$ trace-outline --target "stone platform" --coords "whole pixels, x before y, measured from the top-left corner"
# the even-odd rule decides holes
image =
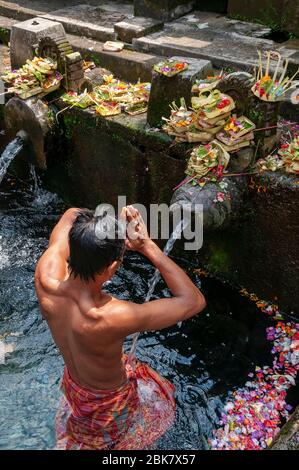
[[[215,68],[223,69],[227,71],[238,70],[251,71],[257,59],[257,49],[279,51],[283,57],[288,57],[290,61],[290,69],[296,69],[299,65],[299,51],[292,41],[277,43],[267,38],[271,31],[268,27],[256,23],[252,23],[229,18],[222,14],[199,11],[194,11],[174,20],[163,23],[162,18],[156,19],[150,18],[134,17],[133,2],[117,1],[104,1],[99,7],[99,2],[95,0],[89,0],[88,4],[73,0],[69,2],[56,0],[47,3],[43,0],[27,1],[23,0],[13,1],[0,1],[0,40],[5,32],[6,38],[12,24],[16,22],[39,16],[58,21],[62,23],[67,33],[71,35],[71,42],[77,43],[78,48],[81,52],[92,53],[101,66],[118,70],[117,64],[118,58],[122,58],[122,54],[112,53],[102,54],[102,43],[108,40],[120,39],[125,42],[125,51],[132,51],[131,62],[128,66],[130,70],[134,70],[136,57],[137,69],[142,77],[146,77],[148,72],[148,63],[152,63],[152,59],[161,57],[182,56],[210,60]],[[276,65],[275,60],[271,64],[272,68]],[[141,72],[143,62],[145,67]]]
[[[266,38],[270,32],[269,28],[255,23],[251,23],[230,19],[226,16],[210,13],[196,11],[192,13],[165,25],[163,30],[134,40],[133,43],[136,50],[154,53],[165,56],[176,55],[182,55],[197,58],[210,60],[215,67],[227,69],[231,68],[240,70],[251,71],[257,60],[257,50],[271,50],[280,52],[283,57],[287,57],[298,66],[299,62],[298,52],[286,43],[280,44]],[[270,65],[275,66],[275,61]]]

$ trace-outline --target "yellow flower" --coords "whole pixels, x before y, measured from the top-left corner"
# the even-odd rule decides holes
[[[103,78],[104,82],[107,83],[112,83],[113,79],[113,75],[112,74],[110,75],[104,75]]]
[[[271,77],[268,75],[264,75],[266,76],[262,77],[261,82],[262,85],[271,80]]]

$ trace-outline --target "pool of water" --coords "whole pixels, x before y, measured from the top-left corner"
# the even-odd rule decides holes
[[[51,449],[55,446],[54,420],[59,394],[59,385],[63,363],[49,333],[46,323],[42,320],[35,295],[33,280],[36,261],[46,247],[50,231],[64,209],[63,205],[53,194],[40,190],[36,192],[26,186],[17,188],[13,180],[6,180],[0,193],[0,336],[7,348],[5,364],[0,365],[0,449]],[[217,281],[204,281],[202,287],[209,305],[204,313],[182,324],[163,331],[141,335],[137,349],[138,358],[148,363],[175,384],[176,390],[177,412],[175,424],[156,444],[156,449],[208,449],[207,441],[216,427],[226,399],[229,393],[245,383],[248,372],[254,371],[256,365],[266,365],[271,363],[270,346],[267,342],[265,330],[270,321],[247,300]],[[153,273],[153,267],[141,256],[128,253],[121,268],[105,288],[119,298],[142,302],[147,292],[149,281]],[[183,258],[177,260],[191,275],[198,287],[201,281],[194,273],[191,263]],[[164,283],[160,281],[156,288],[154,297],[170,295]],[[126,349],[130,347],[130,339],[127,340]]]

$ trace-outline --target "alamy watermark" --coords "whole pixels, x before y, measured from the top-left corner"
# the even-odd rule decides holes
[[[6,364],[5,363],[5,357],[6,349],[5,344],[4,342],[0,340],[0,365]]]
[[[184,239],[184,249],[188,251],[193,250],[198,250],[202,247],[203,241],[203,208],[202,204],[185,203],[175,203],[170,206],[166,204],[150,204],[148,209],[142,204],[133,204],[133,207],[138,210],[146,226],[151,239],[168,240],[174,231],[173,236],[178,239]],[[129,222],[121,219],[122,210],[127,204],[126,196],[119,196],[117,210],[111,204],[101,204],[96,208],[95,215],[100,218],[96,228],[96,236],[99,238],[107,238],[111,239],[128,237],[133,240],[138,238],[142,238],[142,233],[136,232],[136,223],[138,226],[138,220],[133,220]],[[117,228],[116,234],[116,227],[114,223],[109,224],[109,220],[119,219],[120,223]]]
[[[5,103],[5,86],[3,81],[1,79],[0,82],[0,105],[4,105]]]

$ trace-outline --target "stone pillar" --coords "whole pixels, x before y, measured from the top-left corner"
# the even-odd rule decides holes
[[[82,55],[78,52],[74,52],[65,56],[65,68],[66,76],[64,81],[64,85],[67,91],[74,91],[78,93],[82,92],[86,89],[88,91],[92,91],[92,84],[90,80],[84,75],[83,62]]]
[[[152,83],[148,109],[148,125],[155,127],[161,125],[162,117],[169,117],[170,113],[170,109],[169,105],[174,101],[179,105],[181,96],[185,99],[187,106],[191,106],[191,89],[196,79],[200,79],[213,74],[213,69],[210,61],[199,59],[195,59],[183,57],[172,57],[172,59],[188,62],[189,66],[188,69],[172,77],[167,77],[157,72],[153,71]]]
[[[65,37],[65,32],[63,27],[60,23],[37,17],[23,22],[17,23],[12,26],[10,42],[10,53],[12,69],[18,68],[25,64],[26,60],[34,58],[34,49],[42,38],[49,36]]]
[[[184,15],[192,10],[194,6],[195,2],[194,0],[134,0],[134,12],[135,16],[138,16],[154,18],[164,21],[169,21]]]

